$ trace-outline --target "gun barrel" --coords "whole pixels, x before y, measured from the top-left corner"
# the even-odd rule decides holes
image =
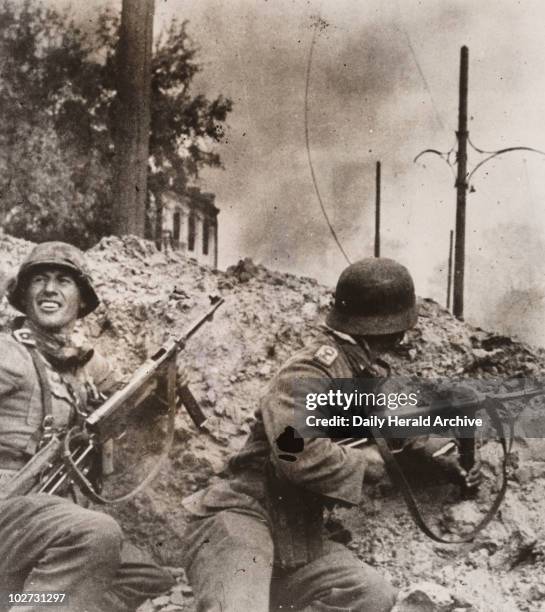
[[[525,390],[493,394],[486,394],[475,391],[475,398],[469,398],[465,400],[440,400],[435,402],[428,406],[424,406],[415,408],[411,407],[399,407],[391,413],[403,418],[416,418],[422,415],[447,413],[456,414],[469,410],[476,411],[480,409],[482,403],[487,399],[496,400],[500,402],[514,401],[520,399],[530,399],[541,395],[545,395],[545,387],[537,387]],[[340,440],[336,440],[337,444],[349,448],[356,448],[368,442],[368,438],[345,438]],[[475,442],[471,437],[464,454],[467,465],[466,469],[470,469],[474,462],[474,457],[471,453],[475,451],[470,448],[470,443]]]
[[[211,306],[206,313],[191,324],[181,336],[177,342],[181,347],[190,338],[208,321],[212,319],[217,309],[223,304],[225,300],[218,296],[211,298]]]
[[[503,393],[493,394],[489,396],[491,399],[495,399],[499,401],[510,401],[520,399],[528,399],[536,397],[541,395],[545,395],[545,387],[538,387],[530,389],[521,391],[507,392]]]

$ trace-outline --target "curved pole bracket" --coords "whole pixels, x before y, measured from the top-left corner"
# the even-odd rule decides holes
[[[487,162],[501,155],[508,153],[520,151],[524,151],[536,153],[541,155],[545,155],[545,151],[544,151],[530,147],[521,146],[504,148],[496,151],[486,151],[476,148],[470,140],[469,142],[472,148],[479,153],[487,156],[476,165],[467,176],[467,184],[470,190],[474,190],[470,184],[472,178],[479,169]]]
[[[455,160],[455,151],[454,146],[450,150],[446,152],[442,152],[438,150],[434,149],[426,149],[422,151],[413,159],[413,163],[417,163],[419,159],[423,156],[427,154],[431,154],[435,155],[439,157],[446,162],[450,169],[453,174],[454,178],[456,178],[456,174],[454,170]]]
[[[486,157],[477,163],[473,169],[467,174],[466,185],[470,192],[474,192],[475,188],[471,185],[471,181],[477,171],[485,164],[489,161],[503,154],[520,151],[525,151],[534,153],[545,156],[545,151],[531,147],[521,146],[504,148],[496,151],[489,151],[477,148],[468,137],[468,142],[474,151]],[[413,163],[417,163],[420,158],[426,154],[431,154],[436,155],[445,161],[451,170],[456,179],[456,174],[454,168],[456,164],[456,155],[454,145],[449,151],[444,152],[434,149],[426,149],[422,151],[414,158]]]

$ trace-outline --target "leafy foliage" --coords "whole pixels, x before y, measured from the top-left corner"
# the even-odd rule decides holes
[[[0,222],[7,232],[32,240],[66,238],[85,248],[110,232],[113,174],[115,154],[114,145],[116,106],[116,48],[120,16],[105,8],[97,18],[96,27],[89,31],[81,30],[66,11],[61,13],[32,0],[22,3],[6,0],[0,7],[0,53],[4,61],[0,66]],[[221,140],[225,121],[232,107],[231,101],[222,95],[212,100],[191,93],[191,82],[201,68],[197,61],[198,49],[187,33],[188,23],[173,21],[156,42],[152,62],[149,190],[155,197],[150,200],[160,203],[160,194],[166,189],[187,190],[204,166],[221,166],[220,156],[211,146]]]

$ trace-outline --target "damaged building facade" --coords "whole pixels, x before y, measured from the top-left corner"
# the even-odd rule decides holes
[[[219,210],[214,204],[215,196],[211,193],[201,192],[197,189],[189,189],[186,194],[181,195],[171,190],[163,194],[162,223],[162,234],[163,248],[170,248],[183,251],[195,259],[201,264],[217,269],[218,253],[218,223],[217,219]]]

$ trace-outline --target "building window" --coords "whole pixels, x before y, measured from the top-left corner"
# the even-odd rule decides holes
[[[173,218],[173,241],[178,245],[180,241],[181,216],[180,212],[178,211],[174,213]]]
[[[203,253],[204,255],[208,255],[209,251],[209,235],[210,227],[209,220],[206,216],[203,221]]]
[[[196,227],[196,221],[195,216],[192,211],[189,216],[188,223],[188,251],[194,251],[195,247]]]

